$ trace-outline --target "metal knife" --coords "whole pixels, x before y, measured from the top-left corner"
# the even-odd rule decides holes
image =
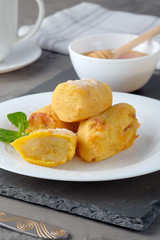
[[[2,211],[0,211],[0,226],[2,226],[9,229],[25,234],[35,237],[41,238],[44,239],[58,239],[60,240],[67,239],[69,235],[67,231],[60,227],[39,221],[34,220],[12,214]]]

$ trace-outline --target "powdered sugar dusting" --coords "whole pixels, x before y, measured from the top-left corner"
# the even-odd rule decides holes
[[[50,132],[54,134],[66,135],[70,135],[75,136],[77,135],[73,132],[67,129],[63,128],[58,128],[54,129],[42,129],[36,130],[34,131],[41,132]]]
[[[79,87],[84,87],[82,88],[87,87],[95,87],[97,88],[100,84],[101,83],[94,79],[87,79],[83,78],[85,79],[75,80],[68,80],[66,83],[69,85],[71,85]]]

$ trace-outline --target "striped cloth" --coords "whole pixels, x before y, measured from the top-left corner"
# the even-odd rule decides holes
[[[57,52],[65,54],[68,54],[68,44],[73,40],[79,37],[95,34],[108,33],[125,33],[134,34],[138,35],[160,24],[160,18],[155,16],[135,14],[133,13],[118,11],[112,11],[101,6],[97,4],[86,2],[82,2],[70,8],[65,9],[45,18],[38,32],[33,38],[39,45],[43,49]],[[32,26],[24,26],[19,29],[19,35],[24,35]],[[157,35],[154,39],[160,42],[160,35]],[[159,66],[160,69],[160,63]]]

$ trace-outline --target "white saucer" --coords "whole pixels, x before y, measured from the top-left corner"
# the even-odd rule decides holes
[[[15,45],[11,53],[5,60],[5,61],[0,64],[0,73],[4,73],[13,71],[24,67],[32,63],[37,60],[40,56],[41,54],[41,50],[39,46],[35,43],[30,41],[26,41],[26,42],[19,44]]]

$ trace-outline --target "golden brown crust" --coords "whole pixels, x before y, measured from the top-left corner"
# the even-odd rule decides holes
[[[59,84],[54,91],[52,95],[52,107],[57,115],[61,121],[68,122],[78,122],[86,119],[98,114],[102,112],[108,108],[112,105],[112,93],[111,89],[107,84],[100,82],[97,81],[93,79],[80,79],[82,80],[69,81]]]
[[[84,160],[93,162],[102,160],[108,158],[125,149],[126,149],[132,145],[134,140],[138,137],[136,133],[139,126],[136,116],[135,109],[130,105],[125,103],[121,103],[113,106],[108,109],[102,113],[85,121],[81,121],[78,131],[78,143],[77,147],[78,153]]]
[[[46,106],[45,107],[38,110],[37,110],[31,114],[28,120],[28,127],[26,131],[26,133],[29,133],[39,129],[44,129],[53,128],[51,129],[60,128],[65,128],[70,130],[74,132],[78,132],[77,131],[79,123],[66,123],[60,120],[56,114],[52,109],[51,104]]]

